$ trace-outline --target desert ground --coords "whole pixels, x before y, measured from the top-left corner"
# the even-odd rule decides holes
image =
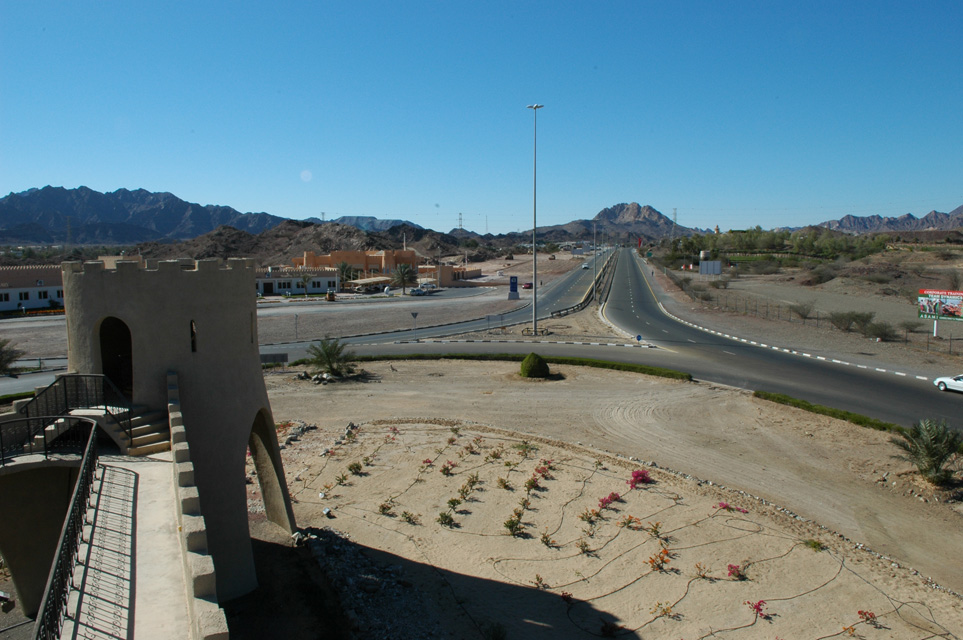
[[[847,636],[849,627],[864,637],[899,638],[955,637],[963,627],[959,597],[933,585],[932,573],[959,589],[961,570],[956,542],[960,516],[950,505],[922,501],[904,491],[921,491],[905,464],[891,458],[885,434],[766,403],[736,390],[577,367],[562,367],[551,381],[519,379],[515,363],[386,362],[366,364],[370,380],[317,386],[280,372],[266,378],[284,449],[285,467],[299,525],[317,533],[315,552],[336,583],[359,637],[495,637],[492,630],[504,629],[508,637],[679,637],[812,638]],[[371,561],[357,574],[338,557],[348,545]],[[632,472],[645,471],[654,482],[630,487]],[[505,526],[517,509],[520,529],[514,537]],[[878,627],[861,620],[858,611],[874,612]],[[251,485],[251,510],[260,509],[256,485]],[[744,603],[766,601],[761,616]],[[907,564],[906,556],[913,555],[931,571]],[[730,574],[732,564],[741,568],[747,579]]]
[[[958,637],[963,629],[963,548],[959,489],[934,491],[896,453],[888,435],[756,399],[744,391],[702,382],[686,383],[580,367],[553,368],[553,380],[532,381],[519,378],[515,363],[385,361],[365,364],[368,380],[316,386],[284,370],[266,376],[298,522],[310,535],[311,560],[332,582],[354,637],[416,638],[579,637],[909,638]],[[913,367],[931,374],[959,365],[958,356],[920,349],[918,344],[878,343],[823,327],[721,312],[677,296],[672,309],[714,325]],[[620,336],[595,308],[546,323],[552,336]],[[631,473],[643,471],[654,481],[630,487]],[[249,499],[255,522],[261,508],[255,483]],[[759,289],[781,286],[769,279]]]

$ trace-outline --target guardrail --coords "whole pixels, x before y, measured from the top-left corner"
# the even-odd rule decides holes
[[[560,317],[583,310],[593,301],[593,294],[597,289],[599,292],[598,299],[600,303],[604,301],[608,294],[611,284],[611,266],[615,257],[615,252],[606,259],[594,282],[592,287],[586,294],[580,302],[570,307],[553,311],[551,317]],[[601,282],[603,287],[598,287]]]
[[[115,421],[124,430],[130,442],[131,438],[130,403],[110,379],[101,374],[66,374],[58,376],[55,381],[39,392],[28,402],[18,409],[26,418],[37,418],[41,416],[62,416],[68,414],[71,410],[84,408],[101,409]],[[123,414],[124,418],[118,418],[115,414]]]
[[[96,435],[96,425],[88,420],[91,426],[79,474],[75,486],[67,516],[63,526],[56,554],[48,578],[41,606],[36,620],[34,638],[38,640],[53,640],[60,637],[63,625],[73,572],[77,562],[77,557],[87,510],[89,506],[97,464]]]
[[[14,419],[0,423],[0,465],[5,464],[9,458],[28,453],[40,454],[40,451],[26,451],[36,436],[43,436],[43,448],[42,455],[46,458],[55,453],[82,453],[87,439],[86,434],[78,427],[80,423],[91,424],[90,418],[75,416],[38,416],[31,418]],[[46,428],[58,421],[64,421],[65,429],[60,429],[51,437]]]

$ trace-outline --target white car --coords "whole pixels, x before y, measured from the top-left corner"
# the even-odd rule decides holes
[[[934,383],[940,391],[944,391],[951,390],[963,392],[963,374],[952,377],[940,377],[935,379]]]

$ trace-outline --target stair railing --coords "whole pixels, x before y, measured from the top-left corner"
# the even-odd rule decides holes
[[[0,465],[17,456],[25,454],[36,437],[42,437],[44,459],[55,453],[82,453],[87,440],[87,434],[77,428],[78,424],[92,424],[92,419],[78,416],[60,415],[62,416],[42,416],[9,420],[0,423]],[[66,427],[53,437],[48,437],[47,428],[61,420],[66,423]],[[29,452],[39,454],[39,450]]]
[[[38,640],[52,640],[60,638],[63,627],[72,578],[77,562],[86,514],[90,504],[98,458],[96,444],[96,426],[91,424],[83,459],[71,500],[70,506],[61,533],[56,555],[49,574],[41,606],[36,619],[34,637]]]
[[[101,409],[108,415],[124,430],[129,443],[132,439],[131,426],[131,403],[109,378],[101,374],[64,374],[34,396],[30,401],[20,408],[19,412],[28,418],[38,418],[42,416],[60,416],[68,414],[72,409]],[[124,415],[119,419],[116,414]]]

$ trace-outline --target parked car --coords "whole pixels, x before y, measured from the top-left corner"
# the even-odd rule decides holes
[[[952,377],[939,377],[934,380],[934,383],[940,391],[945,391],[950,390],[963,392],[963,374]]]
[[[533,287],[533,283],[531,282],[526,282],[521,285],[522,290],[523,289],[532,289]]]
[[[427,291],[423,289],[419,288],[413,288],[408,291],[408,295],[413,296],[423,296],[427,295]]]
[[[420,288],[426,290],[433,290],[437,288],[437,284],[425,282],[420,285]]]

